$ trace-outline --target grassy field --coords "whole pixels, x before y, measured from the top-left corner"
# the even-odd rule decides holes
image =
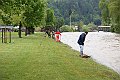
[[[45,38],[43,33],[36,33],[36,34],[25,37],[26,36],[21,36],[24,38],[18,38],[17,33],[12,33],[12,43],[3,44],[0,41],[0,80],[120,80],[120,75],[117,74],[117,73],[110,69],[102,65],[98,64],[95,62],[90,58],[87,59],[79,57],[79,52],[73,50],[69,47],[68,46],[61,43],[56,42],[52,39],[46,37]]]

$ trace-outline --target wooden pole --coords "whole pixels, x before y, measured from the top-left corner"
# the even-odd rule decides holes
[[[11,30],[9,30],[9,35],[10,39],[9,43],[11,43]]]
[[[3,37],[3,31],[4,29],[2,27],[2,44],[4,42]]]
[[[7,43],[7,30],[5,25],[4,36],[4,43]]]
[[[3,29],[3,44],[5,40],[5,29]]]

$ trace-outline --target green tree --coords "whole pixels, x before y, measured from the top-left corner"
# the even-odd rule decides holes
[[[14,1],[10,0],[0,0],[0,7],[2,20],[5,25],[11,25],[11,20],[12,10],[12,6],[14,3]]]
[[[88,31],[86,32],[90,31],[88,27],[85,25],[82,27],[83,32],[85,32]]]
[[[0,8],[0,25],[4,25],[2,18],[2,10]]]
[[[23,8],[23,2],[21,2],[25,0],[0,0],[1,4],[1,6],[0,7],[3,12],[2,13],[2,18],[3,22],[7,25],[20,25],[19,28],[19,36],[21,39],[21,29],[22,25],[21,24],[22,14],[24,9]]]
[[[99,5],[100,10],[101,8],[102,21],[102,25],[106,25],[106,26],[110,25],[110,19],[108,7],[109,1],[107,0],[100,0]]]
[[[47,16],[46,14],[46,29],[53,29],[54,25],[55,16],[54,15],[54,10],[49,8],[48,8],[46,12]]]
[[[60,29],[60,26],[61,28],[64,24],[64,18],[60,17],[56,17],[54,23],[55,25],[54,26],[56,31]]]
[[[83,21],[80,21],[80,23],[78,23],[78,31],[82,31],[82,29],[84,25]]]
[[[109,8],[111,20],[112,27],[112,31],[119,33],[120,33],[120,0],[110,0],[109,4]]]
[[[8,25],[11,24],[15,25],[19,25],[19,37],[21,37],[21,29],[22,25],[27,26],[25,27],[29,27],[33,29],[33,27],[38,26],[45,24],[45,18],[47,5],[46,0],[31,0],[33,1],[29,0],[0,0],[0,8],[2,11],[2,19],[4,23]]]
[[[87,26],[89,30],[90,31],[97,30],[97,26],[92,22],[87,25]]]

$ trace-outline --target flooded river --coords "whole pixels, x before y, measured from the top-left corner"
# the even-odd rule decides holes
[[[86,37],[84,51],[85,54],[89,55],[97,62],[109,67],[114,70],[120,74],[120,34],[118,34],[107,32],[89,32],[87,36]],[[77,41],[79,37],[79,35],[82,33],[78,32],[64,32],[66,33],[62,33],[61,42],[70,46],[75,50],[79,51],[79,44],[78,46]]]

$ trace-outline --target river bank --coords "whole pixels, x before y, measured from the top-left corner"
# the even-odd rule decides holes
[[[118,73],[120,74],[120,34],[118,34],[107,32],[89,32],[87,36],[86,37],[85,45],[84,49],[84,53],[91,56],[95,61],[104,65],[112,69]],[[72,47],[72,49],[79,51],[79,44],[78,46],[77,41],[79,37],[79,35],[82,33],[78,32],[64,32],[66,33],[62,33],[61,42],[63,42],[63,43],[68,45]]]

